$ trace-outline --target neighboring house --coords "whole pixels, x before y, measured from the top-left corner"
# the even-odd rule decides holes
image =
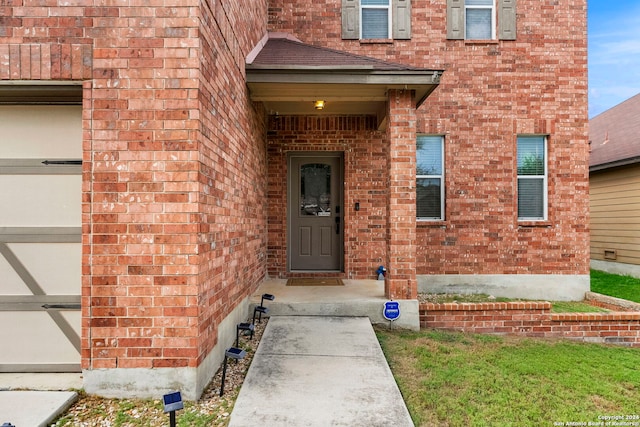
[[[640,204],[640,94],[639,94],[598,115],[590,120],[589,136],[591,149],[590,162],[591,262],[593,268],[615,273],[628,274],[640,277],[640,216],[637,211]]]
[[[78,370],[81,364],[86,391],[106,395],[156,396],[165,389],[180,389],[187,398],[197,398],[219,365],[237,323],[246,319],[250,297],[265,279],[312,275],[375,280],[378,266],[386,266],[385,293],[396,301],[416,301],[418,291],[463,291],[532,298],[581,299],[589,286],[586,0],[553,1],[515,0],[300,0],[124,2],[50,1],[38,6],[18,0],[3,3],[0,27],[0,177],[3,205],[0,216],[1,319],[17,328],[2,328],[2,341],[21,344],[4,347],[0,362],[2,370]]]

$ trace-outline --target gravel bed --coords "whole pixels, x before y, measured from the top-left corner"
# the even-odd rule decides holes
[[[230,414],[267,323],[269,319],[263,319],[261,323],[256,323],[254,336],[251,341],[248,336],[241,336],[239,346],[247,352],[247,356],[238,362],[229,360],[227,366],[224,395],[219,396],[221,382],[222,368],[220,368],[197,402],[185,402],[184,409],[176,412],[177,426],[226,426],[229,421]],[[169,416],[163,412],[163,406],[161,400],[122,399],[111,399],[92,396],[79,392],[80,396],[77,402],[54,423],[52,427],[110,427],[114,426],[123,427],[143,426],[148,427],[163,427],[169,425]]]

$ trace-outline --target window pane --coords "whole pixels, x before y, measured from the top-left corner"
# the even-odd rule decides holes
[[[474,6],[478,5],[485,6],[493,6],[493,0],[465,0],[465,5],[468,6]]]
[[[313,215],[318,216],[330,216],[331,194],[330,186],[331,178],[331,166],[323,164],[306,164],[301,166],[300,171],[300,215],[303,216]]]
[[[417,175],[442,175],[442,138],[439,136],[418,136],[417,143]]]
[[[389,4],[389,0],[361,0],[361,5],[364,6],[388,6]]]
[[[492,38],[492,34],[491,30],[492,26],[492,9],[478,9],[468,8],[466,11],[466,39],[481,39],[483,40]]]
[[[417,178],[417,218],[424,218],[441,219],[441,178]]]
[[[535,136],[533,137],[518,137],[517,144],[517,161],[518,175],[545,175],[545,164],[546,162],[544,150],[544,137],[540,136]]]
[[[518,178],[518,219],[544,219],[544,178]]]
[[[385,39],[389,37],[388,31],[389,23],[389,16],[388,9],[368,9],[362,8],[362,39]]]

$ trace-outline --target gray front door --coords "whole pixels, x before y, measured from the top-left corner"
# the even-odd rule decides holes
[[[300,153],[289,156],[289,219],[290,229],[289,237],[290,271],[341,271],[343,264],[343,244],[342,159],[341,153]]]

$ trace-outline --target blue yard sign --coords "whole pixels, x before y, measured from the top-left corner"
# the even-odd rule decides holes
[[[395,301],[388,301],[384,303],[383,314],[384,318],[390,321],[397,320],[400,316],[400,311],[399,302]]]

